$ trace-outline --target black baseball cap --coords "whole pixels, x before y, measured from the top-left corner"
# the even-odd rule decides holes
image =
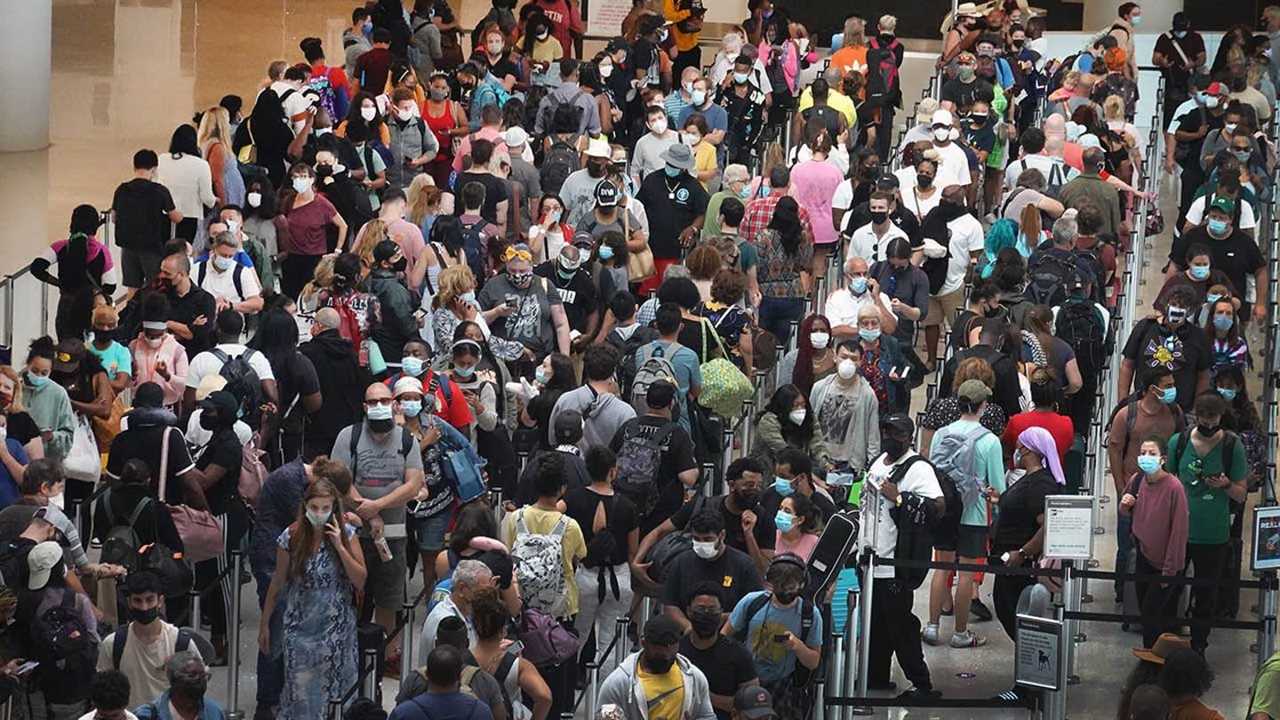
[[[733,710],[743,717],[753,720],[776,717],[776,713],[772,705],[772,698],[770,693],[762,687],[757,685],[753,685],[739,689],[735,694],[733,700]]]
[[[616,207],[619,201],[619,194],[618,190],[614,184],[607,180],[602,180],[597,186],[595,190],[595,196],[596,204],[600,207]]]
[[[915,429],[914,424],[909,415],[902,413],[894,413],[882,418],[880,424],[882,430],[891,430],[899,434],[904,434],[909,436],[914,435]]]

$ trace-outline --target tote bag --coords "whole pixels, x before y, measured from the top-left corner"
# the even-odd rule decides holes
[[[96,483],[101,473],[101,459],[90,419],[77,413],[76,421],[71,448],[63,461],[65,476],[69,479]]]

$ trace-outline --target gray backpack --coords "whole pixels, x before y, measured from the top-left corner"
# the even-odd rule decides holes
[[[678,387],[674,366],[665,356],[668,351],[673,352],[677,345],[673,343],[665,347],[657,340],[649,345],[640,348],[636,354],[636,370],[631,383],[631,403],[637,414],[642,415],[648,412],[647,396],[648,386],[659,381],[666,381]]]
[[[971,507],[982,494],[986,486],[985,480],[976,472],[976,444],[985,435],[989,434],[989,430],[979,425],[965,433],[945,432],[939,437],[930,453],[930,461],[938,471],[945,473],[950,477],[959,491],[965,507]]]

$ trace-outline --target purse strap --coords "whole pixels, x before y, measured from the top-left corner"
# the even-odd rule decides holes
[[[164,426],[161,439],[162,443],[160,457],[158,494],[160,502],[166,502],[166,487],[169,447],[168,439],[170,431],[174,429],[168,426]]]
[[[706,336],[708,329],[714,337],[721,353],[721,357],[728,359],[729,355],[726,349],[715,325],[710,324],[706,318],[702,316],[703,330],[703,353],[705,358],[706,350]]]

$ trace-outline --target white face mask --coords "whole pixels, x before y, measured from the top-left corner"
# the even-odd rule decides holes
[[[840,360],[837,365],[837,372],[839,377],[845,380],[849,380],[855,377],[857,370],[857,366],[853,360],[846,358]]]
[[[408,121],[413,118],[413,113],[412,109],[399,108],[396,112],[396,115],[398,119],[404,122]]]
[[[810,337],[812,348],[820,350],[827,348],[830,338],[830,334],[823,332],[813,332]]]
[[[717,553],[719,543],[715,541],[711,542],[692,541],[692,548],[696,555],[700,558],[707,560],[713,559]]]
[[[235,220],[230,220],[230,219],[224,222],[227,227],[227,230],[233,234],[237,234],[239,230],[240,226],[240,222]]]
[[[599,73],[602,78],[607,79],[612,75],[613,69],[613,65],[608,63],[600,65],[598,69]]]
[[[313,178],[304,176],[302,177],[294,177],[292,180],[292,186],[296,193],[304,193],[311,190],[313,183]]]
[[[663,134],[667,131],[668,125],[668,121],[664,116],[653,120],[650,125],[652,132],[657,135]]]
[[[164,341],[164,336],[159,337],[147,337],[146,342],[151,349],[156,349],[160,348]]]
[[[376,117],[377,113],[376,107],[362,107],[360,111],[362,117],[366,122],[370,122]]]
[[[788,416],[792,423],[799,425],[803,424],[807,416],[807,412],[806,408],[798,408],[792,410]]]
[[[213,264],[218,271],[223,272],[229,270],[234,266],[235,262],[234,258],[229,258],[218,255],[214,255],[212,258]]]
[[[942,143],[950,140],[950,128],[935,128],[933,131],[933,136],[936,141]]]
[[[262,194],[257,192],[248,192],[246,198],[248,205],[255,208],[261,206]]]

